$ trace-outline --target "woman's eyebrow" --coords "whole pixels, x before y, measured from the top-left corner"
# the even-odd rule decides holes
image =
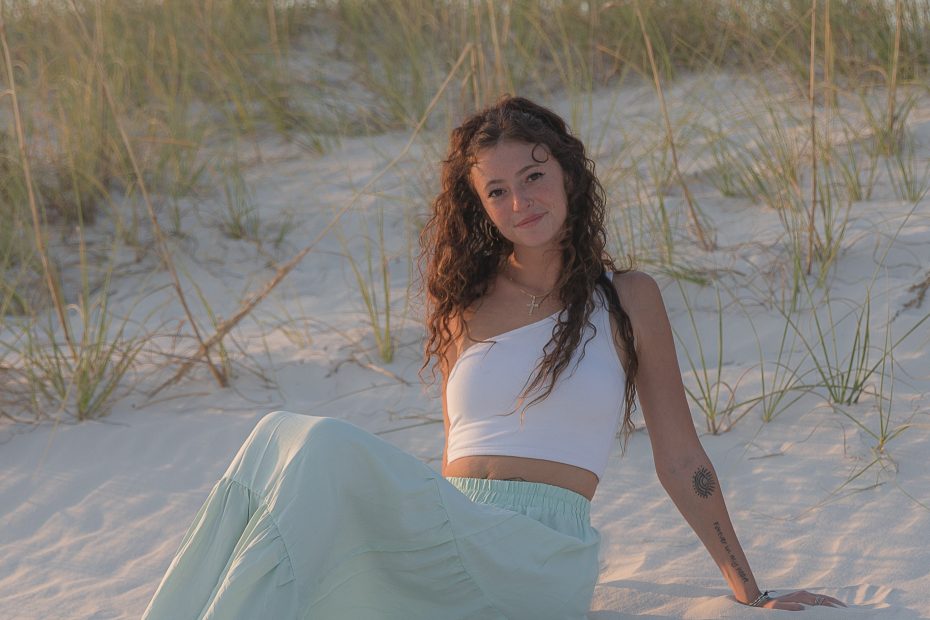
[[[534,167],[540,166],[543,162],[535,162],[524,167],[517,171],[516,176],[520,176],[521,175],[528,170]],[[485,189],[496,183],[500,183],[505,182],[501,179],[493,179],[484,184]]]

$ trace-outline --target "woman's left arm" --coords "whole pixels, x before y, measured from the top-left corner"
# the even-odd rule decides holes
[[[640,272],[630,272],[617,279],[617,288],[623,304],[631,319],[639,364],[636,386],[652,447],[657,476],[673,502],[704,545],[723,575],[738,601],[748,605],[757,601],[762,593],[754,577],[729,518],[719,479],[697,436],[686,397],[670,324],[658,286],[652,278]],[[799,610],[806,604],[843,604],[830,597],[817,596],[803,591],[765,601],[759,606]]]

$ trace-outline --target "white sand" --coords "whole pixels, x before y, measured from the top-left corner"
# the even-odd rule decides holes
[[[234,389],[218,389],[203,368],[151,400],[144,395],[174,370],[155,365],[141,369],[137,389],[116,402],[109,416],[99,421],[0,427],[0,619],[139,618],[195,513],[261,414],[276,409],[342,417],[376,433],[438,468],[443,434],[439,402],[417,382],[422,334],[415,305],[405,308],[411,204],[431,192],[436,148],[445,140],[441,129],[420,139],[409,155],[376,185],[381,197],[364,196],[342,222],[353,255],[365,256],[359,231],[374,225],[376,209],[383,205],[395,308],[396,359],[389,366],[378,362],[354,277],[332,234],[234,334],[242,349],[231,348],[238,377]],[[880,426],[876,398],[866,393],[856,405],[832,408],[817,387],[765,425],[755,408],[723,435],[702,437],[723,484],[732,519],[761,587],[784,590],[804,588],[848,601],[848,610],[818,608],[802,617],[930,618],[930,480],[925,471],[930,449],[930,322],[895,349],[890,425],[911,425],[888,444],[885,456],[860,476],[853,477],[873,461],[875,440],[852,420],[873,431]],[[590,613],[591,619],[769,617],[774,613],[737,605],[712,561],[657,482],[644,429],[632,436],[626,456],[614,455],[593,503],[593,523],[603,533],[602,570]],[[759,348],[770,371],[774,369],[784,320],[762,302],[779,281],[765,274],[779,264],[779,221],[771,211],[742,199],[723,199],[699,177],[707,158],[694,148],[684,159],[699,202],[716,229],[720,249],[708,254],[681,244],[682,262],[719,274],[725,321],[723,373],[742,399],[760,393]],[[873,345],[882,346],[887,321],[914,295],[906,289],[925,278],[930,267],[930,201],[917,206],[896,200],[882,176],[870,201],[855,204],[831,286],[840,352],[848,351],[852,323],[839,317],[863,302],[871,281]],[[349,140],[323,157],[308,156],[270,140],[260,144],[261,156],[246,171],[266,232],[292,214],[297,227],[281,248],[263,247],[278,260],[286,259],[323,228],[331,216],[402,147],[408,135]],[[174,239],[176,258],[198,283],[219,315],[230,316],[246,292],[255,290],[274,273],[253,243],[225,239],[206,213],[222,209],[219,197],[184,216],[188,239]],[[654,99],[648,87],[599,94],[579,131],[587,139],[605,135],[596,145],[600,171],[606,176],[624,143],[660,140]],[[161,272],[148,277],[117,277],[115,306],[171,334],[183,317]],[[717,305],[714,288],[685,284],[712,373],[716,371]],[[695,337],[676,281],[647,266],[662,285],[672,321],[693,355]],[[910,116],[923,162],[930,152],[930,108],[924,100]],[[715,84],[734,96],[710,101],[701,117],[752,94],[735,78],[720,77]],[[684,81],[669,93],[676,116],[694,110],[696,85]],[[930,310],[930,299],[922,307],[903,311],[892,324],[895,339]],[[799,341],[790,362],[806,372],[813,367]],[[680,214],[680,191],[672,187],[667,203]],[[909,212],[907,225],[892,244],[889,239]],[[165,351],[173,342],[165,336],[151,344]],[[688,385],[696,381],[680,349]],[[704,432],[704,416],[694,408],[695,424]],[[806,330],[812,313],[807,310],[799,319]],[[883,390],[891,395],[890,373]]]

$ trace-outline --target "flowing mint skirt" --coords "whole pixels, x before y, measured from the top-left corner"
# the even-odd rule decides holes
[[[143,617],[147,620],[331,620],[582,619],[588,611],[598,572],[599,533],[590,524],[588,499],[565,489],[538,483],[444,477],[414,457],[346,421],[276,411],[263,417],[195,517]]]

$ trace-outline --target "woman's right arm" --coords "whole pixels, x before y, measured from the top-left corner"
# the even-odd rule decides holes
[[[449,421],[447,405],[447,385],[450,372],[453,367],[458,356],[460,331],[459,327],[459,323],[456,319],[452,318],[449,326],[453,336],[453,341],[443,354],[440,363],[440,371],[442,379],[441,393],[441,397],[444,432],[444,442],[441,473],[445,476],[445,470],[448,463],[447,456],[448,451]]]
[[[447,411],[446,396],[447,375],[443,372],[442,387],[442,409],[444,429],[444,443],[442,459],[442,465],[441,472],[444,477],[446,468],[448,462],[447,458],[448,448],[449,420]]]

